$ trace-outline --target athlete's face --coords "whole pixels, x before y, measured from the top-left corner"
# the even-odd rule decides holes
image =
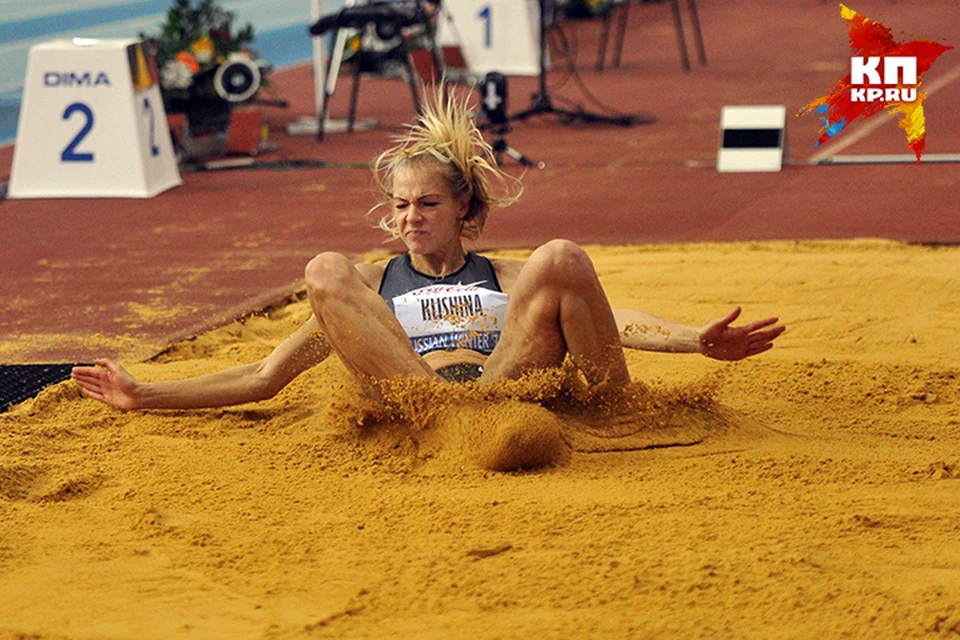
[[[467,210],[467,202],[455,198],[447,182],[438,170],[425,165],[412,165],[397,169],[393,177],[393,214],[400,237],[411,252],[423,254],[443,253],[461,250],[461,221]]]

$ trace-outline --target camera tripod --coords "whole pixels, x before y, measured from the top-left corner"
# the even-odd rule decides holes
[[[476,85],[480,92],[481,104],[485,118],[485,122],[478,122],[478,129],[489,129],[492,137],[491,147],[496,164],[501,164],[503,153],[525,166],[531,166],[535,163],[528,157],[510,146],[505,139],[505,134],[510,131],[509,120],[507,114],[508,94],[507,77],[498,72],[493,71],[487,73],[483,80]],[[544,163],[538,163],[542,168]]]
[[[504,154],[523,165],[524,166],[532,166],[535,164],[530,158],[509,145],[504,136],[509,130],[509,126],[505,124],[496,124],[491,126],[491,130],[492,140],[491,145],[497,165],[501,164],[503,155]]]
[[[539,91],[533,94],[531,108],[513,115],[511,119],[524,120],[532,116],[542,114],[554,114],[569,122],[578,121],[592,123],[606,123],[627,126],[656,122],[656,117],[650,114],[632,116],[628,115],[609,116],[589,112],[579,108],[575,111],[558,108],[554,105],[547,89],[547,50],[546,33],[548,23],[555,22],[556,0],[539,0]]]

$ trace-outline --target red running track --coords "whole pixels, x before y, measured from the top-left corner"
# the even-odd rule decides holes
[[[708,64],[682,71],[669,5],[634,5],[620,68],[594,69],[600,24],[596,21],[567,22],[563,32],[579,52],[572,66],[556,47],[547,86],[556,105],[622,113],[653,112],[657,123],[632,127],[562,123],[549,114],[514,123],[507,142],[546,167],[525,171],[523,201],[493,217],[477,248],[532,247],[558,235],[583,243],[621,244],[792,239],[884,238],[917,243],[960,243],[960,168],[956,163],[807,165],[814,153],[906,154],[905,136],[892,120],[852,126],[818,151],[814,146],[819,122],[811,117],[793,117],[803,105],[828,91],[847,70],[849,51],[837,4],[812,0],[699,0]],[[306,261],[320,251],[395,250],[363,216],[373,202],[369,171],[364,167],[413,114],[409,91],[396,79],[365,79],[361,84],[359,114],[380,121],[376,130],[350,134],[329,134],[324,141],[285,135],[285,124],[314,111],[310,68],[300,67],[273,74],[274,93],[292,104],[288,109],[263,108],[275,149],[256,158],[262,162],[290,160],[326,161],[327,168],[255,169],[183,173],[184,185],[147,200],[101,199],[5,200],[0,205],[3,244],[0,253],[0,362],[16,363],[88,360],[103,355],[134,359],[148,357],[168,344],[265,305],[297,287]],[[787,106],[788,165],[778,174],[719,174],[715,169],[721,107],[739,104],[777,104]],[[960,52],[946,52],[926,77],[927,155],[960,153]],[[891,27],[897,36],[933,39],[960,47],[960,15],[955,0],[928,0],[922,4],[864,0],[855,9]],[[510,78],[511,112],[525,109],[538,84],[537,78]],[[331,116],[346,116],[349,77],[332,99]],[[0,181],[9,178],[13,147],[0,148]]]

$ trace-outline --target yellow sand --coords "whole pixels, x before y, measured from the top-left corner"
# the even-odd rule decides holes
[[[790,327],[773,352],[733,365],[690,355],[627,353],[635,384],[628,399],[586,399],[574,380],[544,379],[492,390],[406,389],[381,422],[358,400],[342,367],[334,359],[306,374],[270,402],[224,410],[124,414],[80,398],[71,383],[59,385],[0,417],[0,638],[678,638],[957,637],[960,621],[960,250],[866,241],[590,248],[614,305],[638,307],[675,320],[699,324],[744,304],[746,319],[778,314]],[[263,356],[309,314],[303,302],[294,302],[175,347],[155,361],[130,367],[142,378],[161,379],[197,374]],[[521,472],[490,471],[510,449],[555,460],[545,468]]]

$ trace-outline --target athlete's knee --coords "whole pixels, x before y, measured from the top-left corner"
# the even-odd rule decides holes
[[[306,287],[311,297],[320,297],[340,294],[348,289],[348,283],[354,268],[346,257],[336,252],[324,252],[311,259],[306,266],[304,274]]]
[[[595,272],[592,262],[584,250],[574,242],[564,239],[556,239],[548,242],[536,249],[527,263],[536,270],[541,277],[546,277],[559,282],[574,282],[583,277],[595,277]]]

